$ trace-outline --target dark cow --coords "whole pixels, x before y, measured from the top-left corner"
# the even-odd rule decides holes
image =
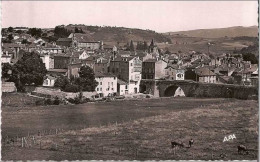
[[[172,148],[179,147],[184,147],[184,144],[183,143],[179,143],[174,141],[172,143],[171,141]]]
[[[243,145],[239,145],[238,147],[237,145],[238,153],[239,154],[244,153],[248,154],[249,152],[247,148],[245,148],[247,147]]]
[[[192,146],[194,142],[192,138],[190,141],[189,139],[189,147],[191,147]]]

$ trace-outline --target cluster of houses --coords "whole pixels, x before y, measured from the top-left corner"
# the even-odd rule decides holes
[[[118,45],[110,45],[106,44],[101,41],[96,41],[90,38],[87,34],[79,33],[72,33],[66,38],[60,38],[55,42],[50,43],[40,38],[36,39],[29,35],[23,33],[16,35],[13,43],[3,43],[1,59],[2,63],[8,63],[13,64],[20,60],[24,52],[35,52],[39,54],[45,65],[48,72],[44,81],[43,86],[49,87],[53,87],[56,79],[61,75],[65,75],[69,78],[74,78],[79,76],[79,71],[80,67],[86,65],[92,68],[95,74],[95,78],[98,83],[96,90],[100,97],[115,95],[135,94],[140,92],[140,83],[142,79],[165,80],[193,80],[199,82],[222,84],[258,85],[258,65],[243,60],[241,55],[237,54],[221,54],[211,58],[208,54],[191,51],[187,53],[169,53],[159,52],[158,48],[153,39],[150,44],[149,50],[143,51],[127,51],[122,47]],[[23,44],[19,41],[25,39],[31,44]]]

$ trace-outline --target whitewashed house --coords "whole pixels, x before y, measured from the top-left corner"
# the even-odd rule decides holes
[[[125,82],[119,79],[118,78],[117,87],[117,92],[119,95],[123,95],[128,94],[128,84]]]
[[[98,83],[98,86],[96,88],[96,92],[98,93],[99,97],[115,96],[117,92],[117,77],[113,75],[107,74],[106,74],[99,73],[95,74],[95,79]]]
[[[48,75],[47,75],[44,80],[43,85],[45,87],[54,87],[55,82],[56,78],[52,76]]]

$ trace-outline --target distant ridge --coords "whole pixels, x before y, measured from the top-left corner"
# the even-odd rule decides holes
[[[258,27],[256,26],[245,27],[239,26],[235,26],[233,27],[222,28],[208,29],[201,29],[185,31],[172,32],[168,32],[164,34],[167,35],[181,35],[191,37],[211,38],[232,37],[239,37],[243,36],[254,37],[258,37]]]

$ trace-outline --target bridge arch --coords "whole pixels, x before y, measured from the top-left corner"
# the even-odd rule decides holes
[[[186,96],[184,92],[181,87],[180,87],[176,85],[172,85],[168,87],[167,87],[164,92],[164,96],[167,97],[173,96],[174,97],[182,97]]]

